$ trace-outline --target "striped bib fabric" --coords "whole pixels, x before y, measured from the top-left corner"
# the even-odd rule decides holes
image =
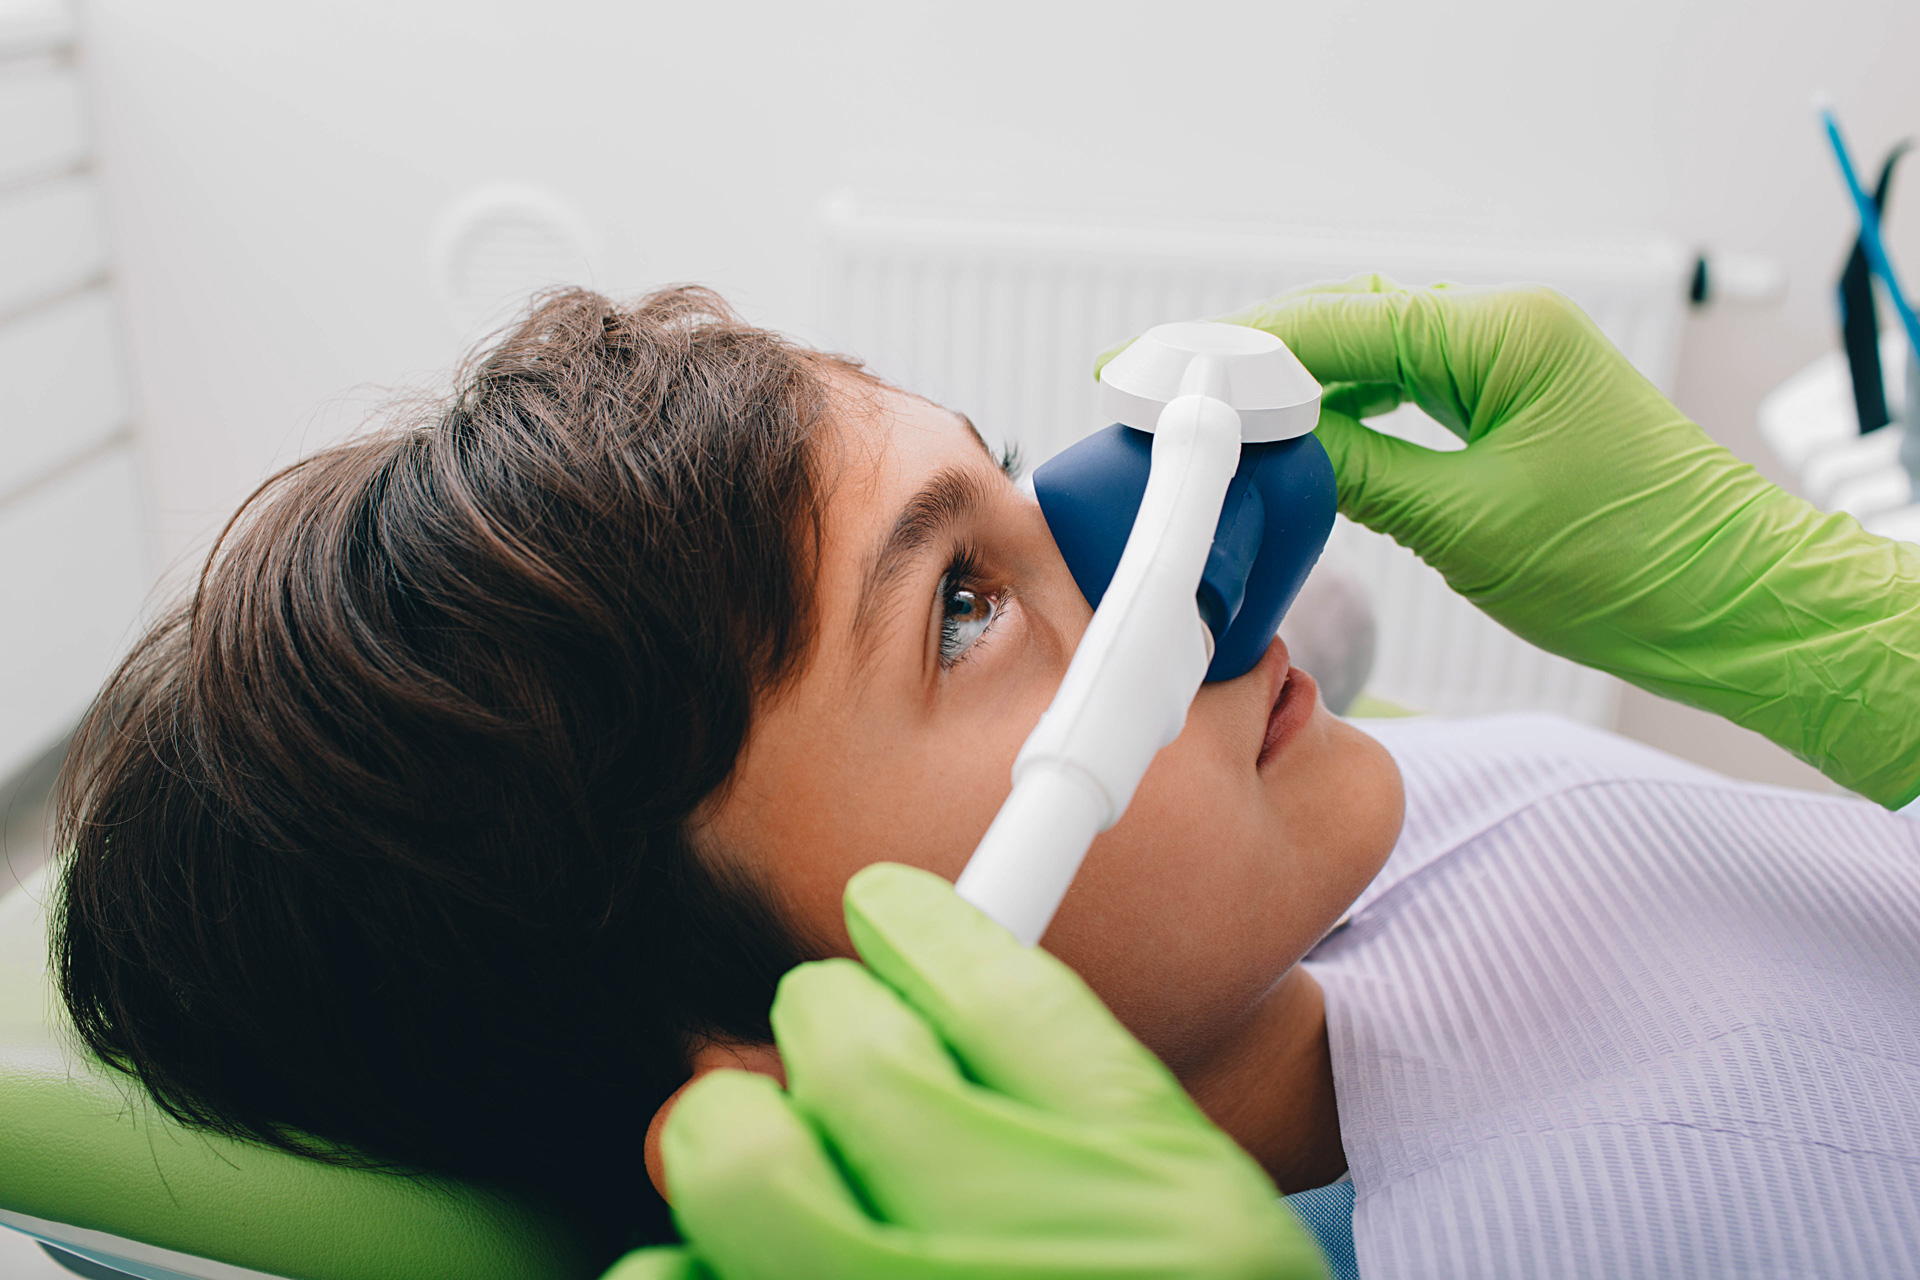
[[[1316,948],[1307,963],[1325,991],[1342,1135],[1352,1174],[1354,1254],[1364,1280],[1550,1280],[1554,1278],[1920,1276],[1920,823],[1858,800],[1737,783],[1612,735],[1545,716],[1367,723],[1405,774],[1409,813],[1401,841],[1346,923]]]

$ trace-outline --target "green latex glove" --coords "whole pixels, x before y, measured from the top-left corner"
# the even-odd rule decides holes
[[[1327,387],[1318,434],[1337,470],[1340,511],[1410,548],[1493,618],[1538,646],[1757,730],[1851,789],[1894,808],[1920,793],[1920,548],[1870,535],[1849,515],[1828,515],[1778,488],[1710,439],[1646,381],[1571,302],[1545,289],[1404,288],[1376,276],[1292,293],[1225,318],[1276,334]],[[1407,399],[1468,442],[1462,452],[1433,452],[1368,430],[1356,418],[1388,410]]]
[[[659,1247],[639,1250],[628,1254],[602,1275],[601,1280],[712,1280],[712,1274],[689,1249],[676,1247]]]
[[[765,1076],[712,1072],[684,1095],[664,1130],[664,1155],[678,1223],[704,1264],[723,1280],[933,1280],[1091,1277],[1317,1277],[1326,1274],[1316,1246],[1259,1167],[1199,1111],[1164,1066],[1126,1031],[1075,974],[1042,950],[1023,948],[931,874],[885,863],[862,870],[848,885],[844,904],[850,933],[867,967],[841,960],[802,965],[782,980],[772,1020],[790,1083],[786,1092]],[[681,1280],[682,1272],[642,1270],[619,1280]]]

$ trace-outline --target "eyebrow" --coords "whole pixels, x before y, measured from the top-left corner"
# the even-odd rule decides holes
[[[977,470],[949,466],[939,471],[908,500],[868,564],[852,627],[857,652],[863,652],[885,604],[908,569],[924,550],[989,499],[988,483]]]

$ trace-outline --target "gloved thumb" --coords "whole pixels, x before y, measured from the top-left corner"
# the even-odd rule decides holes
[[[1444,485],[1444,474],[1436,469],[1446,467],[1451,456],[1374,431],[1344,412],[1323,406],[1316,433],[1332,464],[1336,476],[1339,512],[1369,528],[1407,544],[1410,535],[1420,527],[1438,489]]]

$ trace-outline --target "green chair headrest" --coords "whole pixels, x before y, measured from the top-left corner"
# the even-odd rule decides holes
[[[44,962],[45,921],[37,905],[45,885],[31,881],[0,901],[0,1208],[298,1280],[579,1280],[599,1273],[586,1245],[554,1217],[496,1194],[444,1181],[344,1168],[184,1128],[163,1116],[129,1080],[69,1053],[61,1026],[50,1022]]]

